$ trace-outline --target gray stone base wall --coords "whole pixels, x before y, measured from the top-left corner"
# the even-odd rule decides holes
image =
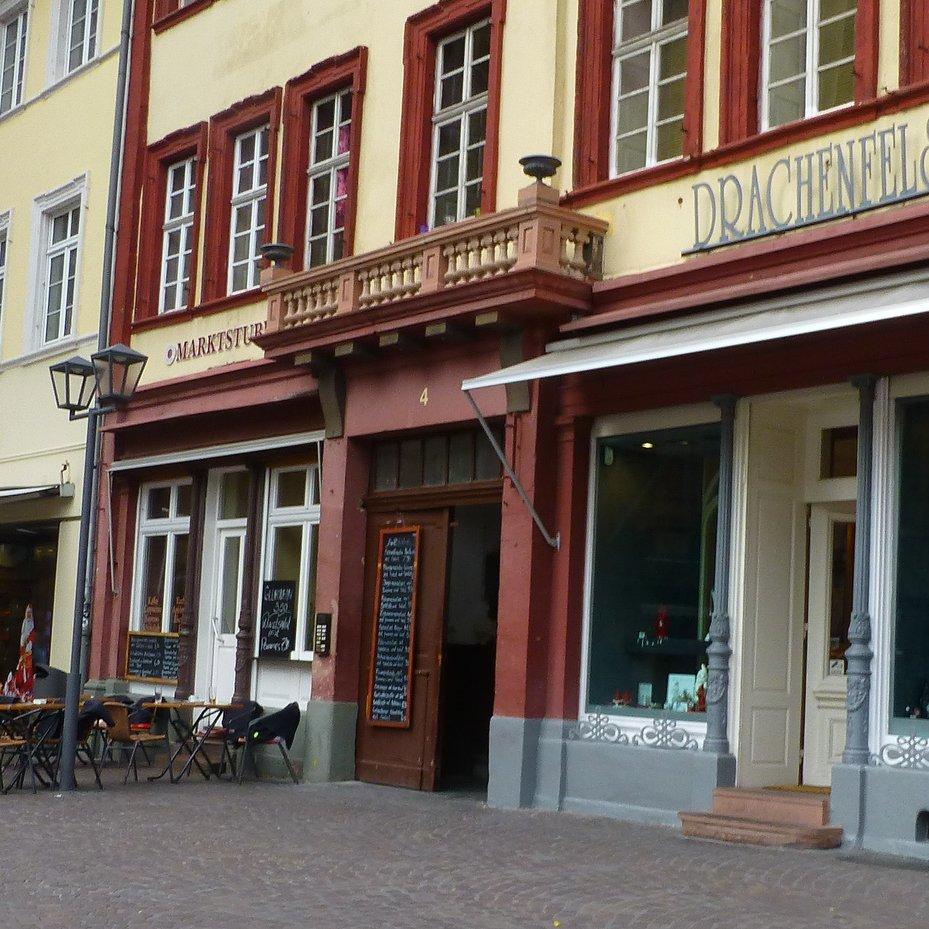
[[[489,805],[501,808],[526,808],[557,809],[607,816],[633,821],[678,825],[677,812],[684,810],[705,811],[711,809],[714,788],[735,784],[735,757],[694,750],[660,749],[571,739],[570,734],[575,722],[548,719],[536,720],[495,716],[491,722]]]
[[[358,706],[356,702],[336,702],[310,699],[305,716],[307,727],[307,736],[303,749],[303,763],[304,779],[309,782],[343,781],[355,779],[355,741]]]
[[[929,771],[912,770],[873,766],[836,765],[833,769],[831,812],[832,822],[843,827],[845,831],[844,841],[846,845],[880,853],[929,860]]]

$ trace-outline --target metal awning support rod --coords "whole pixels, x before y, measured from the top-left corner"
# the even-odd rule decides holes
[[[490,444],[502,465],[504,470],[529,512],[535,524],[547,543],[555,550],[560,550],[560,533],[550,534],[547,530],[518,477],[512,468],[485,418],[469,390],[463,390]]]

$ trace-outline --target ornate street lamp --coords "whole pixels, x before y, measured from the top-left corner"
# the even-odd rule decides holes
[[[87,568],[89,535],[92,513],[92,501],[96,467],[97,430],[99,418],[129,401],[135,392],[148,358],[125,345],[117,345],[95,353],[90,361],[77,357],[49,366],[56,405],[68,413],[71,420],[87,418],[88,422],[85,451],[79,539],[69,675],[67,681],[60,761],[59,784],[63,790],[75,789],[74,769],[77,744],[77,731],[81,682],[81,643],[84,618],[84,587]]]

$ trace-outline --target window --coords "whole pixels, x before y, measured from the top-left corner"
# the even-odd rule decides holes
[[[81,205],[77,204],[49,216],[44,283],[44,313],[43,342],[48,343],[61,339],[71,334],[75,301],[80,227]]]
[[[762,125],[771,128],[853,102],[855,91],[855,52],[856,0],[766,0],[764,23],[764,87],[762,103]]]
[[[343,252],[348,188],[352,111],[352,94],[349,89],[316,102],[313,106],[310,163],[308,174],[308,188],[309,192],[306,267],[314,267],[342,258]]]
[[[94,58],[97,52],[99,17],[99,0],[70,0],[70,12],[68,34],[68,52],[67,71],[70,73]]]
[[[269,127],[265,126],[243,133],[236,138],[233,172],[232,222],[230,237],[228,288],[230,294],[241,292],[258,286],[260,246],[264,244],[266,217]]]
[[[490,59],[490,22],[485,20],[439,43],[436,60],[431,196],[429,220],[431,227],[457,221],[478,213],[481,205],[484,167],[484,152],[487,133],[487,108]]]
[[[625,0],[617,5],[613,76],[615,97],[613,174],[622,174],[679,157],[683,154],[684,87],[687,69],[688,0]]]
[[[296,640],[299,648],[294,658],[309,658],[313,650],[313,620],[315,615],[316,559],[320,511],[319,504],[318,469],[314,465],[308,466],[279,468],[272,471],[269,487],[266,546],[265,580],[291,581],[296,585],[297,625]]]
[[[190,522],[192,486],[190,480],[144,486],[140,490],[136,555],[135,592],[132,629],[150,632],[175,632],[183,612],[187,590],[187,557]]]
[[[0,23],[0,114],[5,113],[22,102],[25,62],[27,42],[27,10],[23,8]]]
[[[711,595],[715,566],[720,440],[720,426],[713,424],[602,438],[596,444],[593,540],[587,670],[587,711],[650,714],[662,708],[673,714],[705,711],[707,644],[712,605]]]
[[[168,167],[167,172],[162,248],[159,314],[190,306],[190,267],[193,245],[196,178],[195,157],[188,157]]]
[[[8,214],[0,214],[0,320],[2,320],[6,274],[8,246]]]

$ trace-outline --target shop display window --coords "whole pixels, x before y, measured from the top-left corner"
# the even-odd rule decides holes
[[[899,470],[898,475],[897,538],[892,685],[891,732],[900,735],[912,734],[929,737],[929,470],[925,467],[929,454],[929,398],[903,402],[898,407]]]
[[[702,714],[706,707],[707,655],[715,563],[720,443],[720,427],[714,424],[599,439],[596,447],[592,577],[588,647],[587,712]]]

